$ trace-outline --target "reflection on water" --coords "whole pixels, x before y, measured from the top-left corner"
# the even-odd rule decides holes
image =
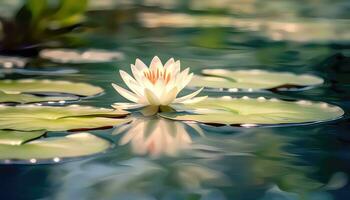
[[[182,123],[175,121],[169,120],[159,117],[149,117],[145,118],[136,118],[132,123],[127,126],[123,126],[115,130],[113,133],[115,135],[123,133],[123,135],[119,142],[119,145],[125,145],[129,143],[131,147],[132,152],[138,155],[143,155],[147,154],[153,157],[158,157],[162,155],[172,156],[176,156],[180,150],[187,149],[191,145],[192,141],[191,137],[189,133],[186,129],[186,125]],[[202,131],[197,124],[188,124],[187,126],[193,128],[200,135],[204,136]]]
[[[318,169],[305,165],[305,166],[297,164],[304,162],[295,155],[284,150],[287,147],[297,140],[295,137],[282,136],[270,130],[252,131],[249,130],[244,133],[229,137],[224,137],[205,139],[197,150],[203,151],[208,147],[202,145],[205,144],[212,148],[216,147],[214,154],[218,154],[226,157],[215,162],[224,163],[234,168],[233,171],[238,171],[245,173],[244,180],[245,183],[252,187],[262,186],[267,187],[271,185],[276,185],[283,190],[300,194],[304,193],[311,190],[315,190],[323,185],[319,182],[305,175]],[[236,175],[233,179],[238,183],[240,182],[238,178],[240,175]],[[207,157],[211,157],[214,155],[206,156]]]
[[[214,196],[210,193],[221,193],[210,186],[229,186],[229,182],[222,173],[201,165],[187,161],[178,161],[170,160],[164,163],[152,161],[141,158],[135,158],[125,161],[119,161],[111,157],[104,158],[109,160],[109,164],[95,161],[95,164],[88,162],[81,164],[82,168],[72,165],[68,165],[57,171],[54,171],[50,178],[54,181],[59,177],[63,177],[63,183],[54,195],[58,199],[70,199],[74,198],[91,199],[152,199],[156,198],[181,199],[186,199],[192,196],[204,197]],[[217,199],[213,197],[209,199]]]
[[[71,163],[55,167],[50,176],[50,181],[61,183],[54,195],[58,199],[71,199],[79,197],[86,199],[186,199],[192,197],[196,199],[231,199],[228,197],[242,197],[239,199],[298,199],[306,195],[310,195],[310,191],[317,193],[325,191],[325,183],[322,183],[309,176],[310,172],[317,171],[318,168],[307,165],[298,155],[287,152],[283,149],[299,139],[293,136],[282,136],[269,129],[258,131],[250,130],[232,135],[209,137],[195,137],[193,144],[189,144],[182,157],[169,157],[165,159],[155,159],[147,157],[129,156],[126,147],[118,148],[104,156],[86,161]],[[131,147],[138,152],[143,151],[145,147],[141,145]],[[337,185],[339,178],[335,177],[329,185]],[[344,177],[344,174],[339,174],[340,178]],[[123,142],[124,137],[118,140]]]

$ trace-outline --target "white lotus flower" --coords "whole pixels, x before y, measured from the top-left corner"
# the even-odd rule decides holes
[[[167,61],[164,66],[159,58],[156,55],[152,60],[149,69],[140,59],[136,59],[135,65],[131,64],[131,68],[133,77],[124,71],[120,69],[120,75],[125,83],[131,91],[129,91],[115,84],[112,84],[118,93],[134,103],[115,103],[113,107],[121,109],[134,109],[148,106],[148,112],[153,114],[157,112],[161,106],[171,106],[171,104],[188,103],[192,103],[200,101],[206,98],[206,96],[193,98],[202,91],[203,87],[192,93],[182,97],[177,98],[178,93],[192,80],[193,73],[189,73],[189,68],[187,68],[181,72],[180,69],[180,60],[176,61],[172,58]]]

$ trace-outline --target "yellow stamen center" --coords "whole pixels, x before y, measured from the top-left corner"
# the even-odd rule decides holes
[[[169,72],[165,69],[166,70],[159,70],[158,68],[155,70],[148,70],[143,72],[144,76],[153,84],[155,84],[159,79],[163,79],[166,84],[170,81],[171,76]]]

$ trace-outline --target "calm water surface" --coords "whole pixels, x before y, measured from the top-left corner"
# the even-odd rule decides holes
[[[292,92],[235,93],[207,91],[203,93],[212,96],[228,95],[233,97],[248,96],[263,96],[290,99],[303,99],[328,102],[342,107],[346,113],[342,119],[326,123],[311,125],[265,128],[240,128],[201,126],[202,134],[182,122],[166,122],[158,124],[160,131],[164,134],[179,134],[178,141],[166,141],[165,137],[154,137],[154,146],[148,146],[141,142],[127,142],[122,145],[122,140],[129,134],[140,134],[140,130],[131,129],[119,133],[114,129],[98,130],[90,132],[114,142],[115,146],[106,152],[89,158],[55,164],[31,165],[0,165],[0,199],[141,199],[145,200],[162,199],[167,200],[184,199],[193,200],[197,199],[210,200],[232,199],[247,200],[281,200],[304,199],[321,200],[346,199],[350,198],[350,127],[348,114],[350,107],[350,75],[349,40],[332,41],[328,38],[323,38],[316,32],[314,37],[317,41],[303,41],[302,37],[313,38],[311,32],[302,32],[289,35],[281,35],[277,38],[266,30],[246,30],[242,28],[213,25],[209,27],[190,26],[184,27],[166,25],[151,28],[135,22],[127,22],[113,30],[95,29],[88,34],[82,34],[86,47],[116,50],[125,54],[124,59],[111,63],[71,64],[57,64],[46,61],[38,60],[27,69],[38,69],[43,71],[63,68],[74,69],[78,72],[61,75],[35,75],[7,74],[6,78],[43,78],[88,82],[102,87],[106,90],[102,96],[82,100],[75,103],[104,107],[109,107],[113,102],[124,101],[111,87],[111,82],[122,84],[118,71],[122,69],[130,72],[130,65],[137,57],[148,63],[155,54],[163,60],[173,57],[181,60],[182,67],[189,67],[197,74],[204,68],[259,69],[315,74],[327,80],[324,85],[307,90]],[[168,125],[174,129],[173,133],[165,129]],[[103,15],[99,12],[92,17]],[[308,20],[312,24],[318,20]],[[48,133],[52,135],[61,133]]]

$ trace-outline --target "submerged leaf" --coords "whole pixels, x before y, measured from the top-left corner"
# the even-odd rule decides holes
[[[34,131],[28,132],[20,131],[4,130],[0,130],[0,146],[1,144],[14,145],[20,145],[30,140],[40,137],[44,134],[45,134],[45,131],[39,130],[41,131]]]
[[[164,113],[160,113],[161,116],[167,118],[175,120],[197,121],[197,122],[214,124],[235,125],[240,125],[244,127],[263,125],[293,124],[298,123],[313,123],[334,120],[340,118],[345,112],[339,107],[324,103],[305,101],[301,101],[293,102],[274,99],[267,99],[260,97],[256,99],[252,99],[248,97],[244,97],[240,99],[224,98],[211,98],[195,104],[188,104],[177,108],[186,111],[190,111],[193,113],[180,112]]]
[[[42,106],[4,106],[0,107],[0,129],[5,129],[29,131],[34,130],[62,131],[80,129],[92,129],[104,127],[108,127],[123,124],[132,121],[128,118],[123,118],[129,113],[125,111],[110,109],[73,105],[71,106],[60,107]]]
[[[22,79],[20,80],[0,80],[0,90],[6,93],[58,93],[71,94],[81,96],[93,96],[99,94],[103,92],[102,88],[85,83],[76,82],[62,81],[48,80]]]
[[[13,160],[15,162],[26,161],[29,163],[41,163],[40,159],[53,159],[53,162],[59,162],[63,158],[85,156],[98,153],[103,151],[107,149],[111,146],[110,142],[100,138],[88,133],[77,133],[62,137],[50,137],[31,141],[21,145],[0,144],[0,159]]]
[[[300,75],[295,74],[287,72],[272,72],[261,70],[238,70],[234,71],[222,69],[206,69],[201,72],[205,75],[203,76],[194,76],[192,80],[189,85],[193,87],[204,87],[222,89],[220,88],[231,89],[253,89],[257,90],[264,89],[285,89],[294,88],[292,89],[302,88],[319,85],[323,83],[323,79],[313,75],[304,74]]]

